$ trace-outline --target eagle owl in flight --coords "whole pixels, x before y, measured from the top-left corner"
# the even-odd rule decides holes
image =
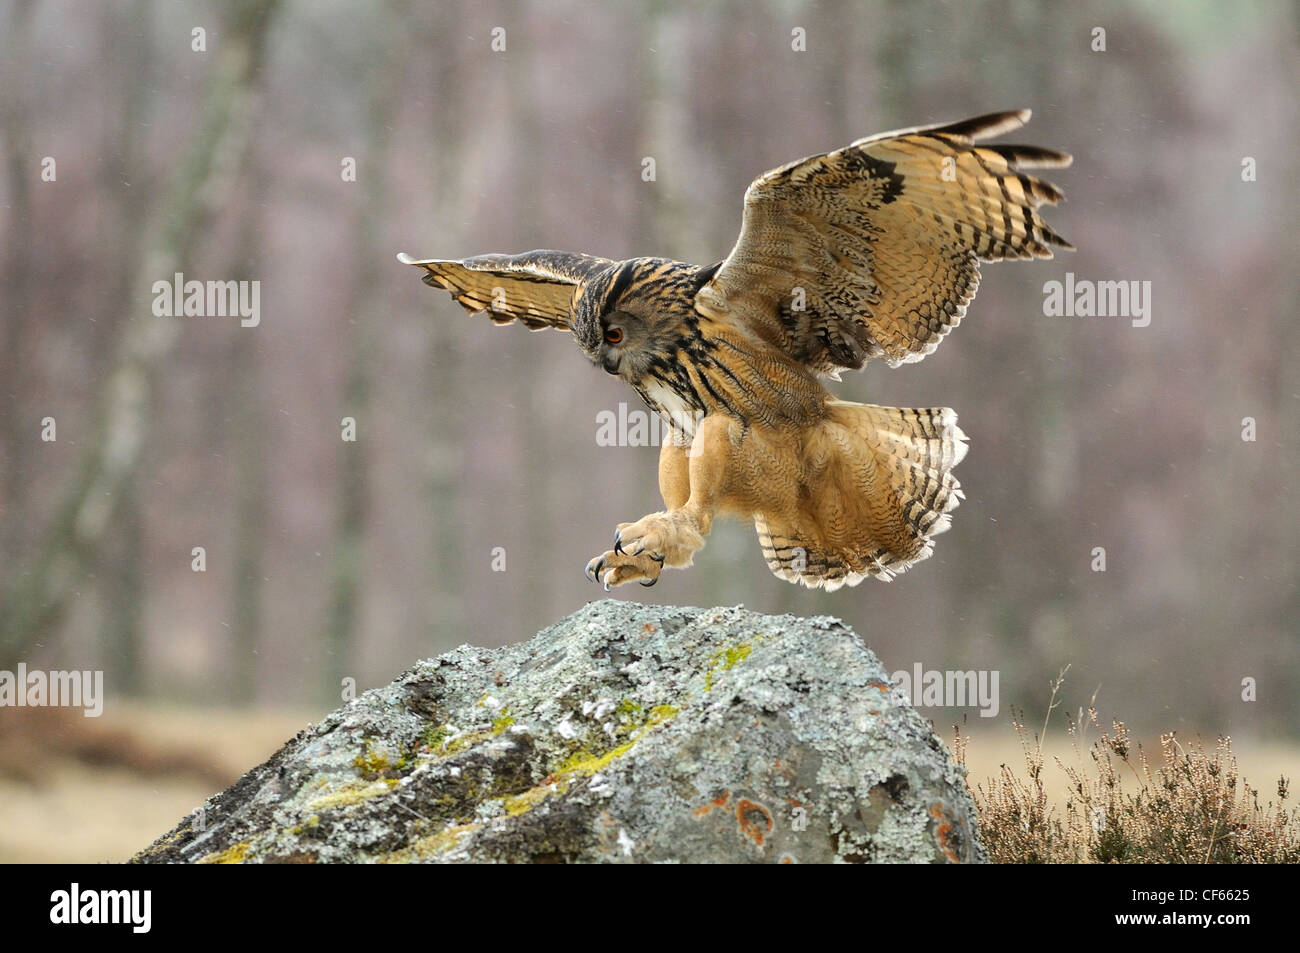
[[[1073,248],[1044,222],[1037,210],[1064,197],[1055,186],[1023,170],[1069,166],[1069,154],[1031,146],[976,144],[1024,125],[1031,112],[1021,110],[876,135],[829,153],[793,162],[760,176],[746,191],[740,236],[726,260],[704,267],[655,257],[619,261],[554,250],[449,260],[398,259],[423,270],[425,283],[446,289],[471,313],[486,311],[493,322],[570,331],[590,361],[624,380],[672,426],[659,459],[659,484],[666,509],[618,526],[613,547],[587,564],[587,576],[608,588],[632,581],[653,586],[664,567],[689,567],[719,514],[753,519],[766,562],[777,577],[830,591],[870,576],[888,580],[929,555],[963,496],[951,471],[966,455],[966,439],[951,408],[903,409],[839,401],[820,382],[877,357],[891,366],[922,360],[959,323],[978,286],[980,261],[1053,257],[1049,245]]]

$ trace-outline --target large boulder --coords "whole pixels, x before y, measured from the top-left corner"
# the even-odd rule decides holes
[[[418,664],[390,684],[367,692],[292,739],[275,754],[133,859],[138,862],[983,862],[972,803],[959,770],[929,725],[893,686],[873,653],[837,619],[761,615],[738,608],[698,609],[603,601],[589,605],[525,642],[498,649],[463,647]]]

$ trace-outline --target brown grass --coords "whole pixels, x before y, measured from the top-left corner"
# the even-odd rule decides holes
[[[1230,738],[1220,737],[1211,751],[1198,741],[1183,745],[1172,732],[1161,736],[1158,764],[1139,745],[1134,745],[1123,722],[1114,721],[1110,731],[1103,731],[1092,702],[1081,720],[1066,717],[1074,764],[1052,758],[1067,782],[1064,804],[1052,802],[1045,787],[1045,762],[1042,745],[1065,672],[1055,681],[1042,734],[1030,735],[1021,715],[1013,711],[1012,722],[1024,760],[1019,771],[1004,762],[996,776],[973,786],[982,839],[992,861],[1002,863],[1300,863],[1300,809],[1286,809],[1290,783],[1284,776],[1276,781],[1275,798],[1260,805],[1260,791],[1240,776]],[[958,762],[966,765],[970,738],[957,728],[954,749]]]

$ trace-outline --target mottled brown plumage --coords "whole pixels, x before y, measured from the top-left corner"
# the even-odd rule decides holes
[[[689,566],[719,512],[753,520],[771,571],[782,578],[832,590],[870,576],[888,579],[931,554],[933,536],[947,529],[962,492],[951,471],[966,453],[965,438],[951,409],[899,409],[837,401],[818,381],[878,358],[892,365],[923,359],[961,319],[978,285],[980,260],[1051,258],[1050,246],[1071,247],[1045,224],[1037,210],[1062,198],[1058,189],[1024,170],[1069,165],[1069,155],[1035,147],[976,145],[977,141],[1017,128],[1030,118],[1027,110],[875,136],[765,173],[747,189],[741,235],[726,260],[707,268],[651,257],[619,262],[555,250],[454,260],[400,260],[424,269],[426,284],[446,288],[470,312],[486,311],[495,322],[571,330],[589,359],[625,380],[672,425],[677,438],[661,447],[659,483],[666,509],[617,528],[615,547],[590,562],[587,575],[611,586],[634,580],[653,586],[663,567]]]

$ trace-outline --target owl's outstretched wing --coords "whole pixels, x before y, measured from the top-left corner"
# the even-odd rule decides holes
[[[459,260],[416,260],[400,252],[398,261],[425,269],[424,282],[433,287],[443,287],[470,313],[486,312],[497,324],[507,324],[517,319],[532,331],[550,327],[567,331],[574,296],[584,281],[613,265],[609,259],[555,250],[535,250],[514,256],[491,254]]]
[[[1073,247],[1044,223],[1037,210],[1064,197],[1054,185],[1025,173],[1025,169],[1066,167],[1071,156],[1035,146],[975,145],[977,141],[1020,128],[1030,117],[1029,109],[988,115],[954,123],[879,134],[836,151],[790,163],[755,179],[746,192],[742,230],[733,251],[696,297],[697,309],[720,320],[735,322],[822,373],[859,368],[870,358],[882,358],[891,365],[922,360],[961,319],[978,286],[978,261],[1053,257],[1049,246]]]

